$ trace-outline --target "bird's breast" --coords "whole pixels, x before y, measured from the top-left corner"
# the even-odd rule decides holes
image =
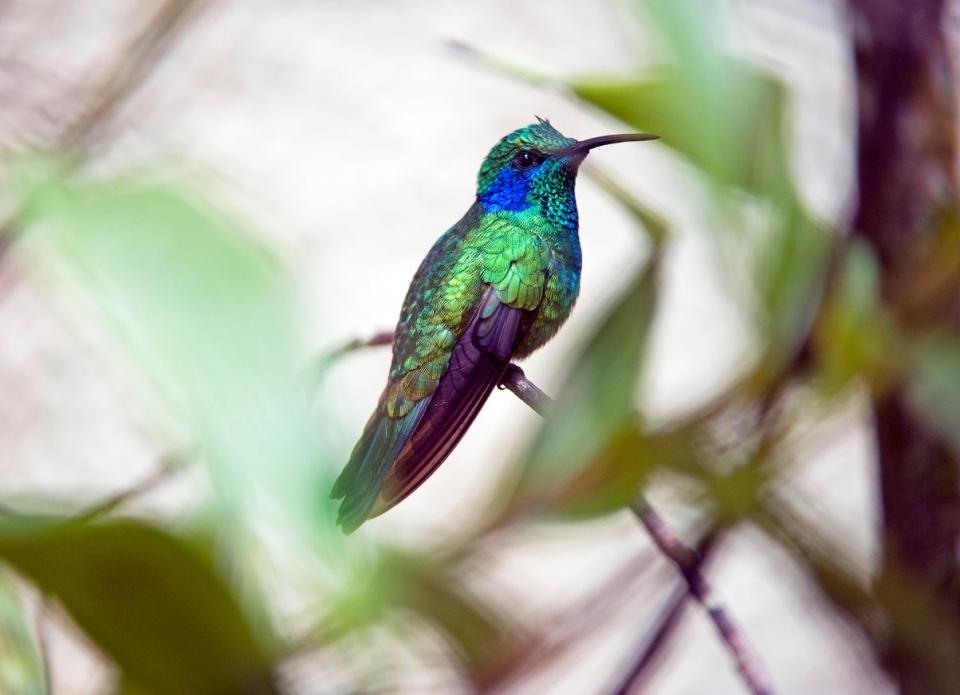
[[[537,309],[537,315],[530,328],[518,346],[516,353],[518,357],[524,357],[545,344],[553,337],[568,318],[576,301],[580,288],[581,257],[579,241],[574,231],[573,238],[553,239],[544,240],[550,249],[549,260],[545,274],[542,299]]]

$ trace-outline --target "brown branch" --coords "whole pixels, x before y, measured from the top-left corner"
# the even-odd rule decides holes
[[[938,252],[938,236],[958,213],[957,140],[958,90],[946,27],[952,3],[934,0],[893,3],[882,0],[847,0],[856,80],[857,110],[856,191],[850,232],[869,245],[879,261],[881,294],[909,338],[929,330],[960,330],[960,292],[955,278],[928,298],[928,306],[898,295],[921,279],[935,277],[945,254]],[[877,587],[899,586],[918,606],[922,597],[937,607],[926,616],[911,608],[911,623],[895,616],[906,603],[888,605],[893,633],[877,659],[891,672],[902,694],[954,691],[960,678],[960,645],[932,621],[948,622],[947,632],[960,635],[960,561],[957,550],[960,534],[960,456],[942,431],[930,424],[912,398],[908,379],[871,394],[876,436],[882,549]]]
[[[601,585],[585,597],[544,621],[542,631],[534,635],[532,639],[525,639],[523,649],[518,651],[515,660],[509,661],[489,680],[485,682],[482,692],[489,694],[511,692],[517,682],[537,668],[545,668],[568,655],[605,621],[613,617],[623,606],[628,594],[641,584],[655,568],[648,555],[645,551],[628,562],[608,576]]]
[[[716,597],[701,571],[703,559],[697,552],[684,544],[675,534],[644,498],[640,499],[631,507],[659,548],[677,567],[686,582],[689,593],[705,608],[720,637],[734,661],[741,678],[754,695],[769,695],[773,692],[756,656],[743,635],[726,610]]]
[[[358,338],[348,341],[317,358],[311,369],[317,379],[322,375],[330,365],[344,356],[350,353],[364,348],[384,346],[392,344],[394,335],[393,331],[381,331],[367,338]]]
[[[705,608],[723,643],[733,659],[744,683],[753,695],[771,695],[773,691],[761,669],[760,663],[743,635],[726,610],[716,598],[701,571],[703,559],[697,552],[683,543],[644,498],[640,499],[630,507],[644,526],[658,548],[678,569],[686,584],[685,595],[691,596]],[[524,375],[523,369],[511,362],[499,386],[510,391],[537,413],[544,416],[552,404],[552,399]],[[392,342],[392,334],[383,332],[367,340],[352,341],[326,357],[326,363],[353,349]],[[633,674],[638,680],[646,666],[639,668],[635,664],[624,684],[628,690],[618,690],[617,693],[627,693],[633,682]],[[646,649],[639,659],[645,659]]]
[[[651,675],[653,667],[679,625],[690,596],[689,588],[684,584],[676,590],[650,632],[650,636],[643,641],[644,649],[635,660],[630,670],[623,678],[620,685],[614,692],[618,694],[638,692]],[[718,544],[720,537],[718,533],[710,532],[697,544],[696,552],[698,559],[697,569],[704,570]]]
[[[541,416],[545,416],[553,400],[528,379],[522,369],[511,362],[499,386],[500,388],[509,390],[528,406]]]

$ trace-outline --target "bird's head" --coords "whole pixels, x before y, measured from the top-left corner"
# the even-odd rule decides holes
[[[534,207],[544,212],[573,197],[576,175],[580,165],[591,149],[603,145],[629,141],[652,140],[658,136],[641,133],[602,136],[579,141],[564,136],[547,121],[538,117],[538,122],[517,130],[505,136],[493,147],[482,164],[478,177],[477,198],[489,212],[506,211],[518,212]]]

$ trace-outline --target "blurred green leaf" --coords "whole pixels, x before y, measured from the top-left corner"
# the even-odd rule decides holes
[[[9,695],[42,695],[47,692],[43,666],[34,638],[24,619],[22,604],[13,579],[4,567],[0,566],[0,692]]]
[[[633,104],[639,117],[646,106],[662,116],[664,143],[674,147],[720,184],[737,186],[762,195],[782,197],[789,189],[783,134],[785,92],[777,81],[728,57],[719,42],[730,9],[714,0],[682,4],[670,0],[644,0],[640,3],[666,43],[668,67],[648,103]]]
[[[687,4],[670,0],[644,0],[638,3],[666,43],[665,66],[649,76],[630,75],[610,78],[584,78],[571,81],[570,87],[576,95],[636,128],[659,134],[664,144],[681,154],[719,185],[739,187],[758,194],[782,196],[790,192],[783,135],[785,91],[776,80],[725,55],[717,40],[725,18],[718,3],[713,0]]]
[[[776,185],[782,185],[785,158],[782,151],[782,127],[783,91],[776,82],[725,59],[717,59],[726,69],[715,70],[717,82],[710,88],[704,83],[689,84],[690,77],[678,67],[665,67],[648,77],[631,75],[582,77],[571,80],[569,86],[576,95],[635,128],[658,134],[664,145],[675,150],[719,185],[740,187],[750,191],[768,193]],[[726,86],[718,92],[718,85]]]
[[[662,135],[662,143],[680,153],[713,183],[726,217],[715,216],[718,233],[726,223],[739,231],[745,223],[730,204],[743,202],[729,195],[731,188],[746,191],[764,201],[761,207],[767,220],[763,234],[756,235],[752,277],[758,300],[756,304],[758,324],[768,344],[768,359],[777,360],[792,353],[790,347],[804,331],[819,282],[830,238],[822,227],[807,215],[793,188],[783,129],[785,95],[782,87],[774,80],[719,55],[708,74],[686,70],[682,65],[664,68],[652,77],[597,77],[574,80],[569,85],[576,95],[634,127]]]
[[[118,665],[126,678],[147,693],[213,695],[274,693],[269,659],[263,646],[257,641],[235,598],[215,570],[210,558],[189,543],[144,523],[117,521],[94,525],[56,524],[48,520],[6,522],[0,525],[0,555],[47,593],[57,598],[89,637]]]
[[[713,517],[721,524],[735,522],[755,513],[758,501],[762,499],[763,492],[771,474],[759,461],[738,466],[729,471],[715,474],[706,479],[705,499],[713,509]]]
[[[641,374],[647,338],[656,307],[660,257],[655,253],[592,334],[590,339],[574,361],[571,371],[529,452],[511,506],[542,505],[563,499],[570,500],[568,495],[572,482],[593,476],[590,466],[594,463],[598,466],[596,474],[606,480],[625,480],[607,470],[619,442],[635,430],[637,416],[634,399]],[[640,479],[642,470],[624,471],[625,479]],[[637,466],[639,462],[621,459],[616,466]]]
[[[718,28],[723,26],[719,3],[711,1],[695,4],[659,0],[645,0],[641,4],[666,43],[668,64],[651,73],[585,77],[568,81],[572,93],[633,127],[660,134],[662,144],[675,150],[704,175],[719,204],[712,231],[720,238],[726,227],[736,231],[739,238],[756,223],[748,222],[744,202],[761,213],[763,230],[751,236],[752,279],[756,295],[754,308],[769,370],[776,371],[791,357],[800,338],[806,333],[822,278],[830,236],[805,210],[792,181],[785,128],[786,90],[776,79],[725,55],[717,42]],[[749,201],[735,194],[741,191],[753,196]],[[734,257],[744,255],[740,247]]]
[[[907,384],[908,396],[926,423],[943,437],[960,453],[960,335],[943,333],[921,340],[915,349]]]
[[[665,218],[627,190],[617,180],[601,169],[594,166],[588,166],[585,171],[589,177],[593,180],[609,195],[621,205],[634,220],[658,251],[669,238],[670,226]]]
[[[869,246],[861,242],[852,242],[847,250],[836,286],[826,301],[814,335],[819,361],[818,379],[822,388],[828,393],[834,393],[845,387],[853,378],[862,377],[875,387],[883,387],[898,352],[897,340],[892,323],[884,311],[879,287],[879,270],[875,256]]]
[[[567,485],[551,501],[553,514],[565,518],[591,517],[620,510],[636,502],[638,494],[648,479],[657,472],[668,471],[684,476],[700,474],[694,433],[683,430],[656,432],[643,432],[633,425],[612,437]]]
[[[467,673],[475,683],[482,684],[488,675],[493,674],[517,638],[517,627],[487,603],[464,587],[462,578],[446,563],[441,560],[396,549],[382,549],[378,562],[366,574],[366,580],[358,583],[333,606],[325,622],[326,628],[332,636],[338,637],[371,626],[387,617],[393,611],[405,612],[431,626],[444,637]]]
[[[252,484],[269,492],[275,508],[308,534],[318,527],[316,515],[332,473],[320,445],[320,420],[312,412],[309,385],[302,375],[307,353],[299,330],[305,322],[289,277],[273,254],[240,226],[173,188],[136,180],[84,183],[59,178],[56,171],[35,177],[28,187],[22,220],[34,234],[53,243],[60,259],[68,262],[119,329],[141,367],[145,367],[193,435],[197,449],[210,466],[221,507],[239,522],[245,518]],[[332,504],[322,507],[332,517]]]
[[[821,298],[826,264],[833,239],[825,228],[808,216],[796,200],[791,198],[767,231],[766,238],[759,242],[753,269],[754,282],[758,297],[756,320],[765,344],[767,368],[775,372],[786,367],[802,340],[807,336]]]

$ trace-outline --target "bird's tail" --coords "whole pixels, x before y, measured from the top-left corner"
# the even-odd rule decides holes
[[[345,533],[352,533],[369,517],[379,495],[384,480],[397,456],[415,429],[429,399],[424,399],[416,403],[408,414],[400,418],[386,417],[384,401],[382,397],[380,404],[368,421],[360,439],[354,448],[347,464],[335,482],[331,492],[331,499],[342,499],[337,521]]]

